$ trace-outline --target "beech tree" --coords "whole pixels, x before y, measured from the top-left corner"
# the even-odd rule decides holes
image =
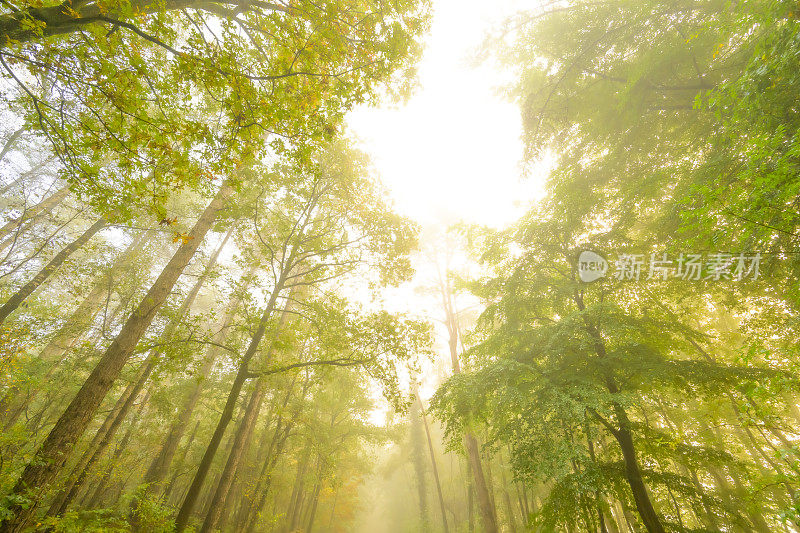
[[[544,530],[577,528],[598,531],[643,527],[647,530],[770,530],[796,527],[793,438],[796,388],[794,325],[782,311],[797,305],[785,279],[794,279],[794,261],[785,254],[795,220],[783,209],[793,201],[777,193],[794,179],[785,163],[793,114],[781,104],[783,63],[796,33],[796,7],[785,2],[677,4],[657,1],[632,4],[575,2],[519,13],[500,37],[488,39],[486,50],[519,74],[507,93],[520,105],[529,162],[550,151],[557,159],[548,183],[548,197],[510,230],[495,232],[474,228],[463,233],[486,268],[485,276],[467,285],[487,306],[468,353],[475,366],[470,374],[454,377],[437,392],[434,404],[453,439],[466,427],[484,427],[490,436],[486,447],[496,453],[510,447],[514,475],[535,487],[543,505],[531,517]],[[729,257],[763,251],[765,272],[748,281],[729,273],[717,277],[707,262],[697,280],[673,279],[680,255],[693,249]],[[671,257],[664,275],[645,270],[641,276],[610,276],[589,284],[578,276],[578,257],[585,250],[607,257],[610,273],[615,266],[613,255],[638,254],[653,261]],[[766,117],[756,129],[744,125],[744,117],[762,116]],[[759,402],[751,397],[754,387],[765,394]],[[765,94],[768,84],[781,88]]]
[[[324,24],[338,25],[337,15],[345,12],[327,10],[311,27],[305,19],[260,20],[257,40],[243,40],[231,24],[222,24],[226,51],[240,74],[244,56],[259,56],[245,76],[233,74],[231,79],[222,63],[213,69],[216,86],[195,67],[206,62],[199,57],[183,63],[193,53],[181,52],[159,38],[127,25],[136,39],[143,38],[159,60],[147,69],[142,55],[119,54],[120,49],[134,50],[107,37],[99,26],[87,45],[82,31],[76,42],[44,42],[58,24],[49,18],[51,30],[6,39],[2,54],[36,75],[39,85],[33,88],[4,60],[7,75],[21,87],[25,101],[61,161],[71,187],[103,212],[113,211],[123,218],[130,215],[130,205],[143,205],[169,224],[165,206],[173,189],[213,190],[214,197],[188,232],[176,232],[180,247],[111,344],[18,481],[14,493],[20,495],[35,486],[39,492],[53,481],[73,444],[79,438],[168,295],[241,180],[242,165],[253,165],[266,147],[263,140],[272,133],[271,150],[302,160],[313,143],[331,136],[344,110],[369,97],[375,85],[400,68],[413,54],[413,33],[421,28],[420,24],[385,24],[383,17],[369,16],[345,26],[360,34],[356,41],[338,32],[324,32]],[[3,522],[9,531],[24,526],[35,506],[19,501],[14,506],[14,520]],[[133,100],[123,103],[113,87],[125,86]],[[35,9],[18,20],[23,26],[42,12]],[[221,186],[208,185],[220,172],[229,175]],[[71,60],[88,69],[81,72],[62,68]],[[191,97],[193,85],[202,88],[206,96],[197,100]],[[170,112],[145,102],[168,100]],[[215,109],[227,119],[208,126]],[[186,40],[204,49],[204,34]],[[263,55],[266,48],[277,62],[290,61],[280,68]],[[182,32],[173,29],[165,40],[174,42]],[[212,152],[226,152],[215,167]],[[266,74],[258,70],[278,67],[279,74]],[[225,130],[236,133],[219,144]],[[233,97],[220,100],[217,95],[230,91]],[[122,80],[123,71],[131,74],[130,83]],[[362,53],[370,59],[361,63],[357,56]],[[155,17],[168,20],[167,10]],[[35,26],[45,28],[48,21],[41,20]],[[228,151],[236,139],[236,154]],[[82,46],[89,56],[75,53]],[[205,51],[218,55],[213,45]],[[320,31],[303,38],[302,33]],[[411,3],[400,10],[413,10]],[[198,159],[197,147],[204,147]]]

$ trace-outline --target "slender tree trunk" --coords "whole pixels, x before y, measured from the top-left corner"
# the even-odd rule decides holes
[[[169,482],[166,486],[163,492],[163,501],[166,503],[170,503],[173,492],[176,486],[177,480],[180,474],[179,468],[186,463],[186,459],[199,430],[201,422],[199,419],[195,424],[192,431],[187,438],[186,442],[179,456],[175,462],[177,466],[174,471]]]
[[[95,450],[103,438],[121,410],[128,400],[133,392],[140,378],[147,366],[143,364],[138,371],[136,377],[125,388],[112,409],[106,417],[76,465],[73,468],[70,475],[64,483],[64,488],[55,496],[47,513],[48,516],[53,516],[62,512],[61,508],[64,503],[65,499],[71,490],[77,478],[85,469]]]
[[[508,518],[508,522],[511,533],[516,533],[516,526],[513,509],[509,492],[508,492],[506,476],[501,464],[500,469],[502,488],[504,501]],[[607,533],[607,532],[603,526],[603,533]]]
[[[630,428],[631,424],[626,411],[618,402],[614,401],[612,405],[618,427],[614,429],[609,422],[606,427],[612,434],[618,443],[623,455],[626,479],[632,491],[635,504],[638,512],[645,526],[649,533],[664,533],[665,531],[656,512],[646,488],[642,476]],[[589,322],[588,318],[584,315],[585,328],[594,344],[594,349],[599,359],[606,359],[605,345],[602,337],[595,325]],[[607,390],[613,395],[621,391],[610,373],[606,373],[604,377]],[[580,312],[586,311],[582,297],[576,293],[575,298],[576,305]]]
[[[609,533],[623,533],[620,529],[619,523],[616,516],[614,516],[614,512],[613,508],[609,506],[608,513],[605,513],[606,519],[606,524]]]
[[[734,489],[728,482],[724,474],[718,468],[708,465],[707,469],[712,476],[716,481],[723,499],[731,511],[737,512],[741,510],[746,510],[746,500],[747,496],[746,492]],[[748,513],[752,524],[748,526],[754,531],[765,533],[771,530],[760,515],[755,515]],[[739,518],[744,522],[744,517]]]
[[[208,513],[201,529],[201,533],[210,533],[217,524],[224,509],[229,490],[233,481],[233,476],[237,469],[242,456],[250,446],[253,431],[267,388],[267,377],[259,377],[256,382],[249,402],[237,431],[236,436],[218,485],[213,496]],[[291,299],[286,305],[275,327],[275,336],[264,357],[265,365],[271,361],[275,338],[280,334],[287,321],[291,306]]]
[[[698,510],[693,511],[698,515],[703,514],[711,530],[715,530],[719,529],[716,517],[708,504],[706,498],[700,498],[702,504],[703,512],[699,514]],[[702,494],[705,490],[699,479],[695,470],[681,465],[685,472],[689,475],[696,490]]]
[[[211,465],[220,443],[231,420],[243,386],[248,377],[248,365],[258,349],[276,305],[277,299],[285,281],[285,272],[278,279],[263,313],[257,329],[242,359],[221,415],[210,442],[202,458],[192,483],[176,518],[176,531],[181,532],[186,528]]]
[[[136,399],[154,369],[157,358],[157,351],[151,351],[142,367],[131,391],[97,445],[93,450],[87,450],[89,457],[82,466],[80,470],[75,473],[74,480],[66,486],[70,487],[58,503],[58,507],[52,506],[47,515],[55,516],[63,514],[78,494],[90,472],[103,455],[113,439]]]
[[[292,421],[283,428],[279,424],[275,431],[268,455],[268,459],[264,462],[254,494],[258,494],[258,504],[251,502],[247,509],[246,516],[241,531],[253,531],[258,520],[259,514],[264,507],[271,487],[271,476],[278,459],[280,457],[293,424]]]
[[[749,423],[741,413],[736,399],[732,393],[726,392],[727,397],[738,422],[737,436],[744,446],[748,450],[752,460],[759,469],[768,476],[772,476],[759,460],[759,456],[763,457],[776,473],[784,475],[781,468],[761,449],[749,427]],[[712,363],[716,362],[715,358],[710,354],[694,339],[690,336],[685,336],[687,340],[703,358]],[[796,494],[789,483],[785,483],[783,487],[787,492],[791,501],[788,505],[796,506],[797,500]],[[777,501],[784,500],[784,495],[778,490],[778,485],[774,485],[772,493]],[[673,311],[663,304],[657,304],[677,320]],[[764,519],[758,515],[752,518],[755,525]],[[724,440],[717,431],[719,442],[724,446]],[[793,521],[795,526],[799,525]],[[746,438],[741,435],[746,434]]]
[[[471,431],[467,430],[464,436],[464,444],[476,495],[479,510],[485,533],[498,533],[496,515],[482,467],[477,439]],[[440,289],[449,337],[448,342],[452,366],[454,374],[461,374],[461,369],[458,354],[458,344],[460,333],[456,311],[452,299],[452,291],[448,280],[440,280]]]
[[[769,533],[770,529],[762,514],[757,511],[752,511],[745,503],[749,497],[747,490],[742,485],[740,481],[736,476],[732,476],[734,481],[733,492],[740,507],[743,503],[744,511],[752,523],[752,528],[759,533]]]
[[[632,533],[637,533],[638,527],[634,525],[637,523],[633,515],[626,506],[621,506],[622,512],[623,512],[623,516],[628,527],[628,530]]]
[[[21,136],[25,131],[25,126],[21,127],[10,134],[3,145],[2,150],[0,150],[0,162],[14,146],[16,142]]]
[[[234,482],[228,496],[226,506],[227,512],[224,512],[217,526],[219,530],[224,531],[228,522],[233,521],[233,531],[241,531],[249,509],[247,504],[254,501],[256,497],[256,491],[259,480],[258,474],[260,470],[259,466],[266,465],[270,458],[270,452],[274,444],[270,437],[273,418],[276,410],[277,396],[270,403],[270,407],[258,439],[259,443],[254,455],[254,461],[247,461],[241,460],[234,476]],[[280,413],[277,418],[280,422]]]
[[[213,491],[207,491],[204,496],[202,503],[198,507],[196,515],[203,516],[207,513],[213,496]],[[223,456],[229,455],[231,449],[234,444],[235,438],[235,433],[228,436],[221,454]],[[234,417],[236,421],[235,426],[239,424],[244,415],[244,406],[241,406],[239,410],[238,415]],[[221,473],[216,473],[214,478],[210,485],[214,487],[218,485],[220,479]]]
[[[338,490],[334,495],[334,497],[331,509],[330,517],[328,523],[328,530],[333,530],[333,523],[335,516],[336,507],[338,496]]]
[[[595,505],[601,533],[608,533],[605,522],[605,520],[601,503],[601,494],[599,490],[595,492]],[[585,431],[590,460],[594,463],[596,463],[596,459],[594,447],[589,428],[588,420],[585,424]]]
[[[518,482],[512,481],[515,491],[516,495],[517,503],[522,519],[522,523],[525,528],[528,524],[528,514],[519,484]]]
[[[472,470],[475,492],[482,522],[484,526],[484,531],[494,533],[498,531],[494,510],[486,479],[484,474],[480,457],[479,446],[476,438],[469,430],[464,437],[464,444],[470,466]]]
[[[317,509],[318,508],[319,496],[321,488],[321,480],[318,480],[316,484],[313,492],[312,503],[311,507],[309,511],[309,515],[306,521],[306,527],[303,533],[311,533],[312,531]]]
[[[319,489],[321,481],[322,463],[322,459],[319,455],[317,458],[316,467],[314,470],[314,481],[310,492],[308,493],[310,497],[307,501],[304,494],[304,506],[298,514],[298,518],[296,528],[306,533],[305,529],[303,529],[309,518],[313,504],[314,496]],[[308,503],[307,507],[305,504],[306,500]]]
[[[103,443],[107,438],[111,428],[121,420],[120,415],[124,416],[152,370],[152,360],[149,356],[140,366],[132,381],[128,384],[96,433],[86,450],[64,483],[64,489],[54,498],[46,516],[56,516],[62,514],[76,494],[89,468],[97,458],[97,450],[103,447]]]
[[[474,490],[473,483],[471,475],[471,467],[469,467],[469,461],[467,461],[467,467],[469,478],[467,486],[467,496],[468,518],[468,530],[470,533],[474,532],[475,528],[474,507]]]
[[[528,488],[524,481],[523,481],[520,488],[522,493],[523,501],[525,507],[526,515],[530,515],[532,511],[535,512],[537,511],[537,504],[535,495],[529,499]]]
[[[625,477],[632,491],[635,504],[638,512],[648,532],[653,533],[664,533],[664,529],[650,499],[642,477],[630,429],[630,422],[624,409],[614,401],[613,407],[619,428],[609,428],[622,451],[625,468]],[[612,387],[612,395],[617,391],[616,387]]]
[[[146,383],[159,360],[162,353],[161,349],[152,349],[148,355],[136,380],[132,391],[126,399],[87,462],[80,471],[66,494],[53,514],[59,515],[65,512],[80,490],[84,482],[94,465],[98,462],[113,439],[118,429],[121,425],[139,393]],[[167,327],[161,337],[166,341],[170,339],[192,306],[209,273],[215,266],[219,256],[233,230],[231,228],[210,259],[203,274],[196,280],[183,302],[175,317]]]
[[[279,414],[273,437],[270,442],[266,460],[263,465],[254,494],[260,494],[258,504],[249,503],[242,531],[252,531],[258,519],[258,515],[265,505],[271,484],[271,476],[278,459],[282,453],[283,449],[295,422],[295,418],[299,414],[299,410],[295,410],[289,422],[282,427],[283,419]],[[295,382],[293,381],[285,396],[282,409],[286,407],[293,391]],[[303,395],[305,393],[308,381],[303,386]]]
[[[495,495],[494,488],[493,473],[492,468],[492,462],[491,457],[487,457],[483,463],[485,466],[485,474],[487,486],[491,501],[492,506],[495,516],[495,520],[497,520],[497,508]],[[480,445],[477,449],[480,450]]]
[[[58,368],[63,356],[86,330],[96,314],[104,295],[109,289],[103,281],[96,282],[89,294],[73,312],[38,355],[38,359],[52,364],[42,381],[46,382]],[[11,408],[15,396],[19,390],[19,386],[11,386],[0,402],[0,417],[8,413],[4,421],[4,429],[9,429],[24,411],[24,403],[30,403],[36,396],[40,389],[35,389],[15,408]],[[145,231],[135,238],[111,268],[116,269],[125,263],[146,244]]]
[[[210,502],[208,512],[199,533],[208,533],[214,530],[226,506],[226,502],[233,480],[234,474],[244,453],[249,446],[253,428],[266,392],[266,382],[265,378],[259,378],[256,383],[245,411],[236,433],[233,445],[217,485]]]
[[[427,499],[427,488],[426,483],[423,444],[421,413],[421,403],[414,401],[409,410],[410,425],[411,457],[414,468],[418,497],[420,521],[421,521],[421,529],[426,532],[429,528],[429,523]]]
[[[622,452],[625,468],[625,477],[632,491],[637,510],[648,532],[653,533],[664,533],[665,531],[653,506],[642,477],[630,428],[630,422],[624,410],[620,405],[615,403],[613,407],[620,427],[612,432]]]
[[[282,531],[292,532],[296,530],[300,510],[303,500],[303,487],[305,483],[305,475],[307,471],[311,455],[311,446],[307,443],[304,453],[303,458],[298,464],[295,480],[289,506],[286,514],[287,520]]]
[[[192,390],[188,393],[176,418],[169,430],[158,453],[151,463],[142,482],[148,484],[148,492],[156,493],[160,492],[159,486],[164,480],[169,470],[181,439],[197,404],[201,396],[204,384],[221,350],[218,346],[211,345],[207,350],[200,370]],[[229,328],[232,323],[241,301],[240,297],[234,297],[228,307],[219,332],[213,339],[216,344],[223,344],[227,337]],[[252,267],[244,279],[249,279],[256,269]]]
[[[148,402],[150,397],[149,390],[141,400],[139,406],[128,427],[123,437],[119,443],[110,459],[103,475],[85,506],[87,509],[94,509],[100,504],[102,497],[106,492],[106,488],[113,472],[115,468],[121,462],[121,458],[132,436]]]
[[[12,495],[27,499],[10,507],[11,516],[0,524],[0,533],[20,532],[27,524],[38,506],[41,495],[45,492],[61,469],[70,451],[87,427],[100,404],[134,350],[136,345],[151,323],[157,311],[166,299],[185,268],[188,264],[234,189],[224,183],[219,192],[204,211],[190,233],[190,238],[182,243],[140,304],[125,324],[63,414],[57,422],[31,462],[26,467],[12,490]]]
[[[27,283],[6,301],[0,309],[0,327],[11,314],[62,265],[65,260],[73,253],[82,247],[87,242],[99,231],[107,225],[105,219],[101,218],[91,226],[79,237],[65,247],[51,259],[49,263],[44,267]]]
[[[23,224],[27,221],[49,213],[65,199],[69,193],[69,187],[65,186],[60,189],[37,204],[28,209],[21,215],[15,219],[11,220],[0,228],[0,240],[4,239]]]
[[[617,525],[617,533],[629,533],[630,531],[629,525],[628,525],[620,506],[618,502],[611,502],[610,507],[612,516]]]
[[[418,391],[415,391],[416,399],[420,406],[420,413],[426,435],[427,441],[436,488],[444,532],[449,533],[449,529],[446,514],[446,509],[437,465],[429,427]]]

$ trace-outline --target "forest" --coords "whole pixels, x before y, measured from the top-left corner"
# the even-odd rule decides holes
[[[486,533],[800,532],[800,3],[797,0],[0,0],[0,532]],[[394,129],[387,117],[414,117],[409,131],[390,139],[396,158],[431,169],[413,182],[412,172],[398,171],[357,131],[355,116],[371,119],[379,136]],[[522,194],[505,186],[499,171],[473,179],[462,173],[478,159],[491,168],[517,163],[512,181],[534,183],[538,194]],[[401,191],[424,184],[411,195],[416,206],[436,201],[449,215],[421,218],[397,200]],[[457,194],[467,190],[507,218],[482,223]],[[518,139],[518,162],[503,162],[491,139],[501,130]],[[437,81],[455,71],[486,85],[485,99],[457,77],[436,93]],[[500,101],[515,117],[488,124],[480,110]],[[430,109],[411,116],[419,95],[433,95]],[[438,54],[463,44],[467,58]],[[434,111],[458,109],[446,122]]]

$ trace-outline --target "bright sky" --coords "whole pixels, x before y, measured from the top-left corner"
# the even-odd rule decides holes
[[[545,170],[526,179],[521,178],[522,143],[520,114],[517,106],[499,94],[498,87],[510,78],[496,66],[488,63],[476,68],[470,59],[490,28],[518,10],[533,8],[539,0],[434,0],[434,17],[419,70],[419,87],[407,105],[397,108],[361,108],[350,114],[349,123],[351,131],[371,158],[383,182],[389,189],[398,212],[423,225],[423,249],[436,248],[425,242],[425,236],[435,235],[458,221],[501,228],[519,219],[543,194]],[[437,295],[423,294],[417,289],[430,285],[436,278],[435,266],[421,253],[415,260],[416,280],[398,289],[387,291],[385,303],[392,311],[406,312],[435,321],[443,317]],[[438,368],[449,368],[445,329],[442,324],[436,324]],[[440,379],[434,366],[427,364],[424,370],[421,394],[424,398],[433,393]],[[372,423],[381,424],[387,409],[385,404],[373,412]],[[465,307],[476,303],[461,301],[456,304]]]
[[[521,128],[518,107],[497,94],[496,87],[503,82],[504,74],[490,65],[472,68],[469,59],[489,28],[517,10],[535,5],[538,1],[504,0],[434,0],[434,18],[419,71],[420,87],[407,105],[398,109],[359,109],[349,116],[350,128],[372,159],[384,182],[390,189],[399,212],[425,225],[462,220],[471,223],[503,226],[517,219],[540,194],[542,183],[540,179],[520,180]]]

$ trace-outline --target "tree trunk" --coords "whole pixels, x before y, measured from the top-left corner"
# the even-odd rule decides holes
[[[476,495],[480,514],[485,533],[497,533],[498,529],[495,512],[482,467],[477,440],[470,430],[466,430],[464,437],[464,444]],[[440,289],[449,337],[448,342],[452,366],[454,374],[461,374],[461,369],[458,354],[458,342],[460,334],[456,311],[452,299],[452,291],[448,280],[440,280]]]
[[[612,434],[617,441],[622,452],[625,468],[625,477],[632,491],[635,504],[638,512],[645,526],[649,533],[664,533],[664,529],[651,501],[643,480],[634,445],[632,434],[630,430],[631,424],[625,409],[617,402],[613,401],[611,405],[615,415],[618,428],[613,428],[610,423],[606,427]],[[605,345],[602,337],[596,326],[584,315],[583,318],[586,330],[593,342],[595,351],[599,359],[606,359]],[[610,373],[606,372],[604,378],[606,387],[612,395],[621,392],[614,378]],[[575,298],[576,305],[579,311],[584,312],[585,308],[582,297],[576,293]]]
[[[530,516],[531,512],[532,507],[535,513],[537,509],[535,497],[529,499],[528,488],[523,480],[520,487],[521,492],[526,515],[526,516]]]
[[[159,492],[159,487],[166,477],[181,439],[202,393],[204,384],[220,352],[220,348],[212,344],[207,350],[203,361],[203,365],[197,375],[195,385],[185,398],[182,406],[175,420],[169,430],[158,453],[151,463],[144,477],[143,482],[149,485],[148,491],[155,493]],[[229,328],[232,323],[241,301],[239,297],[234,297],[228,307],[219,332],[214,338],[215,344],[223,344],[227,337]],[[250,279],[256,268],[252,268],[244,279]]]
[[[305,476],[310,458],[311,454],[311,445],[307,444],[304,452],[303,459],[298,463],[296,475],[292,493],[286,515],[287,519],[283,531],[290,532],[294,532],[296,528],[300,509],[302,505],[303,495],[303,488],[305,481]]]
[[[601,494],[599,490],[594,493],[595,499],[595,506],[601,533],[608,533],[607,527],[606,527],[604,515],[601,503]],[[590,459],[594,463],[596,463],[596,458],[594,450],[594,446],[589,428],[588,420],[584,425],[585,433],[586,433],[587,447]]]
[[[37,204],[28,209],[19,217],[8,222],[0,228],[0,240],[4,239],[23,224],[27,221],[49,213],[67,197],[70,191],[68,186],[65,186],[60,189]]]
[[[248,404],[238,428],[233,445],[225,465],[218,484],[213,494],[206,517],[199,533],[208,533],[214,530],[225,508],[227,499],[233,480],[234,475],[243,454],[249,447],[252,435],[253,428],[266,392],[266,382],[265,378],[258,379],[252,392]]]
[[[467,468],[469,477],[467,487],[467,496],[468,518],[468,532],[470,533],[474,532],[475,528],[474,507],[474,491],[472,477],[471,472],[471,468],[468,466]],[[467,460],[467,466],[469,463]]]
[[[251,397],[240,424],[232,447],[218,485],[214,493],[208,513],[201,529],[201,533],[209,533],[214,529],[225,507],[226,500],[233,480],[233,475],[237,469],[242,456],[249,447],[255,425],[267,388],[267,377],[260,377],[256,382]],[[265,364],[271,361],[275,340],[287,322],[291,306],[291,299],[286,305],[275,327],[273,341],[264,357]]]
[[[271,474],[278,458],[281,454],[285,444],[294,425],[296,416],[300,413],[298,409],[294,411],[292,419],[282,428],[283,418],[279,414],[273,437],[270,442],[268,452],[258,479],[257,485],[253,495],[260,494],[258,505],[251,500],[248,505],[243,526],[240,531],[252,531],[258,519],[258,515],[265,504],[271,483]],[[282,409],[286,407],[293,391],[295,382],[293,381],[285,396]],[[308,382],[306,381],[303,388],[304,396]]]
[[[517,501],[518,506],[522,520],[523,527],[527,527],[528,523],[528,516],[529,514],[518,482],[512,481],[516,493]]]
[[[9,299],[0,309],[0,327],[11,314],[39,287],[58,269],[69,256],[80,248],[99,231],[106,226],[106,221],[102,217],[91,226],[79,237],[65,247],[51,259],[49,263],[44,267],[27,283],[22,287],[13,295]]]
[[[193,430],[189,435],[180,455],[175,463],[178,465],[172,475],[169,483],[168,483],[163,491],[163,500],[165,504],[169,504],[176,485],[177,479],[180,475],[179,467],[185,465],[188,454],[194,442],[200,427],[202,421],[198,420],[195,424]]]
[[[139,381],[140,376],[146,371],[146,364],[142,364],[135,377],[126,387],[115,403],[115,404],[98,429],[90,443],[64,483],[64,488],[56,494],[47,513],[47,516],[59,515],[62,511],[62,505],[65,509],[64,501],[71,490],[76,480],[85,469],[95,450],[107,433],[109,429],[116,419],[123,407],[128,401]]]
[[[638,526],[638,522],[636,520],[634,516],[630,511],[627,506],[623,506],[623,515],[630,531],[633,533],[637,533],[640,531]]]
[[[182,243],[140,304],[124,325],[95,368],[57,422],[31,462],[26,467],[10,493],[30,501],[13,504],[10,509],[12,515],[0,524],[0,533],[20,532],[27,524],[35,512],[42,494],[46,491],[63,466],[69,452],[85,430],[94,414],[131,355],[140,339],[151,323],[157,311],[166,299],[185,268],[188,264],[234,189],[224,183],[216,196],[205,209],[190,233],[190,238]]]
[[[52,364],[42,381],[47,381],[58,367],[62,357],[75,343],[88,327],[96,314],[104,294],[109,290],[104,282],[98,281],[87,296],[64,323],[38,355],[38,359]],[[0,402],[0,417],[8,413],[4,421],[4,429],[9,429],[24,411],[24,403],[20,401],[16,409],[9,408],[14,401],[14,396],[19,390],[19,386],[11,386]],[[136,237],[111,268],[113,270],[117,269],[142,248],[146,242],[145,232]],[[35,398],[40,389],[36,388],[23,401],[28,404]]]
[[[0,162],[13,147],[17,141],[25,131],[25,126],[22,127],[12,132],[6,140],[0,152]]]
[[[735,512],[742,510],[746,512],[747,508],[746,500],[748,496],[740,485],[735,489],[731,487],[724,474],[717,467],[709,465],[706,468],[716,481],[723,500],[730,511]],[[771,530],[760,515],[754,515],[748,512],[748,515],[752,522],[752,526],[748,524],[748,528],[761,533],[765,533]],[[740,519],[744,521],[743,515]]]
[[[631,433],[629,429],[630,423],[624,409],[616,403],[614,407],[620,427],[613,434],[617,441],[622,452],[625,466],[625,476],[632,491],[637,510],[648,532],[653,533],[664,533],[665,531],[654,509],[642,477]]]
[[[58,504],[51,507],[47,514],[51,516],[57,516],[63,514],[78,494],[91,470],[103,455],[124,420],[154,368],[157,358],[157,351],[151,351],[138,374],[131,391],[116,414],[97,445],[93,450],[87,450],[88,458],[73,475],[73,480],[67,484],[68,489],[65,495],[59,499]]]
[[[420,413],[426,435],[428,448],[437,492],[444,533],[449,533],[449,529],[446,514],[446,509],[443,496],[436,459],[429,427],[418,391],[415,391],[415,395],[420,407]]]
[[[508,491],[506,476],[501,464],[500,469],[502,488],[504,501],[508,518],[508,522],[511,533],[516,533],[516,525],[510,495]],[[603,525],[602,533],[608,533]],[[602,523],[602,514],[601,516],[601,525]]]
[[[119,464],[122,455],[128,444],[148,402],[150,397],[149,390],[141,400],[139,407],[134,415],[128,428],[115,450],[114,454],[111,456],[105,471],[85,507],[89,509],[95,509],[99,504],[102,497],[106,492],[106,487],[114,469]]]
[[[257,523],[259,515],[265,504],[271,485],[271,476],[278,459],[282,452],[290,431],[293,426],[293,422],[288,423],[285,427],[281,427],[282,420],[279,419],[267,456],[259,476],[258,481],[254,495],[260,495],[257,504],[251,501],[246,510],[241,531],[252,531]]]
[[[338,491],[334,493],[334,497],[331,509],[330,517],[328,521],[328,529],[329,531],[333,531],[333,523],[335,516],[336,507],[338,496]]]
[[[426,532],[429,528],[429,522],[427,500],[427,492],[422,435],[423,431],[421,417],[421,403],[414,401],[409,409],[411,456],[415,474],[418,496],[421,530]]]
[[[78,473],[77,477],[71,485],[69,490],[54,513],[47,513],[58,515],[63,514],[78,493],[91,469],[100,459],[121,425],[139,393],[144,386],[159,360],[162,353],[161,349],[156,348],[151,350],[142,367],[136,380],[132,391],[128,396],[111,424],[86,463]],[[174,319],[170,323],[160,337],[165,340],[170,339],[192,306],[209,273],[215,266],[220,254],[232,232],[231,228],[210,259],[203,273],[196,281],[184,300]]]
[[[233,415],[234,410],[243,386],[248,376],[248,364],[257,351],[275,307],[279,294],[282,290],[286,274],[282,273],[276,283],[269,300],[262,314],[260,322],[242,359],[221,415],[210,442],[202,458],[192,483],[176,518],[176,531],[180,532],[184,530],[192,513],[216,452]]]
[[[471,432],[467,431],[464,437],[464,444],[472,472],[473,476],[475,492],[477,499],[478,506],[485,533],[496,533],[498,530],[493,506],[484,474],[480,457],[479,446],[476,438]]]
[[[321,488],[321,480],[318,480],[316,484],[313,492],[312,503],[311,507],[309,511],[309,515],[306,521],[307,526],[304,530],[304,533],[311,533],[312,531],[317,509],[319,500],[319,496]]]
[[[254,456],[254,461],[240,461],[234,475],[234,481],[229,492],[225,505],[226,511],[222,515],[216,527],[221,531],[226,531],[228,521],[233,523],[233,531],[241,531],[248,511],[247,503],[254,501],[256,494],[255,490],[259,480],[258,473],[258,465],[265,465],[270,457],[270,452],[274,444],[268,436],[271,432],[273,417],[276,410],[277,397],[274,397],[270,403],[270,408],[264,422],[263,428],[260,434],[259,443]]]

